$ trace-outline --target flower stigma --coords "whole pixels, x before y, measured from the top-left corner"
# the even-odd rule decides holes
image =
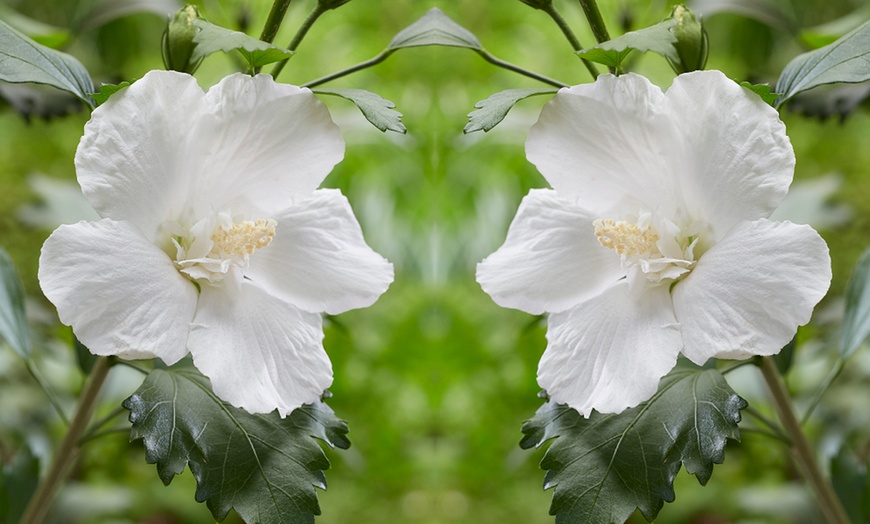
[[[229,276],[238,281],[241,276],[241,271],[248,267],[249,257],[259,250],[268,247],[275,236],[277,223],[274,219],[236,220],[228,213],[222,212],[197,221],[194,225],[186,229],[178,222],[169,223],[163,227],[170,235],[171,242],[175,252],[174,263],[177,269],[188,278],[195,281],[205,280],[212,283],[220,282]]]
[[[640,212],[635,219],[623,220],[615,220],[611,218],[600,218],[593,221],[594,233],[599,243],[604,247],[612,250],[620,256],[623,267],[632,279],[642,276],[651,283],[674,282],[690,272],[696,262],[696,251],[700,237],[699,232],[704,229],[696,223],[682,229],[672,221],[648,212]]]

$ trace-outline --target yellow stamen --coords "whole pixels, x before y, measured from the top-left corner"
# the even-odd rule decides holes
[[[594,233],[601,245],[607,248],[615,250],[619,255],[623,255],[628,257],[641,255],[655,248],[659,237],[655,231],[648,227],[642,228],[636,224],[624,221],[615,221],[611,219],[596,219],[593,223],[595,229]]]
[[[259,219],[255,222],[244,221],[227,228],[219,227],[211,237],[214,244],[213,252],[239,256],[251,255],[256,249],[261,249],[269,245],[275,235],[276,221],[272,219]]]

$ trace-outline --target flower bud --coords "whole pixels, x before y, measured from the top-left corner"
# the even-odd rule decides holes
[[[164,64],[166,69],[184,72],[192,74],[199,66],[201,59],[191,62],[192,55],[197,44],[193,40],[199,29],[193,22],[200,17],[195,7],[189,4],[176,13],[169,21],[163,34],[162,43],[162,52]]]
[[[318,0],[318,4],[323,8],[327,10],[335,9],[349,2],[351,0]]]
[[[676,23],[672,30],[677,40],[675,46],[679,59],[678,63],[669,59],[670,65],[677,74],[703,69],[706,63],[708,52],[708,36],[701,22],[691,10],[682,5],[676,5],[673,10],[671,16]]]
[[[548,10],[552,4],[554,0],[519,0],[522,2],[536,9]]]

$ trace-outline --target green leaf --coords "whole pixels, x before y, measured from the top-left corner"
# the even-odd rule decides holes
[[[496,93],[475,104],[476,110],[468,114],[469,122],[464,129],[464,133],[470,133],[482,130],[487,132],[496,126],[505,118],[512,107],[519,101],[526,98],[539,95],[557,93],[556,89],[513,89]]]
[[[853,272],[846,290],[846,301],[844,317],[841,335],[841,343],[840,352],[843,359],[847,358],[853,354],[870,335],[870,249],[866,249],[860,258]]]
[[[795,336],[791,341],[784,346],[779,353],[773,355],[773,359],[780,374],[785,375],[792,366],[794,358],[794,354],[797,344],[797,340]]]
[[[98,357],[89,350],[85,345],[81,343],[75,335],[73,335],[73,345],[76,355],[76,359],[79,367],[85,376],[90,374]]]
[[[747,81],[742,81],[739,85],[752,91],[761,97],[763,101],[769,105],[773,106],[775,102],[780,95],[776,93],[771,92],[771,88],[768,83],[758,84],[752,84]]]
[[[93,93],[92,97],[96,102],[98,106],[108,100],[110,96],[124,88],[131,85],[131,81],[125,81],[118,84],[101,84],[98,92]]]
[[[4,250],[0,249],[0,296],[0,338],[4,339],[18,355],[25,359],[29,358],[31,349],[31,341],[25,313],[24,293],[22,284],[14,265]]]
[[[596,524],[623,523],[637,507],[648,521],[652,521],[663,507],[663,501],[674,501],[673,481],[682,464],[704,484],[710,479],[714,463],[723,463],[726,438],[739,439],[740,410],[748,405],[729,386],[717,370],[680,366],[662,379],[659,390],[650,401],[618,414],[604,415],[595,412],[586,420],[574,409],[548,401],[523,428],[522,448],[539,447],[550,439],[555,439],[541,462],[541,467],[547,471],[543,489],[555,488],[550,514],[556,515],[556,524],[592,523]]]
[[[181,7],[181,3],[177,0],[98,0],[87,3],[88,10],[81,12],[81,16],[77,17],[74,24],[79,32],[89,31],[106,24],[114,20],[139,13],[151,13],[161,17],[165,20]]]
[[[432,8],[417,21],[401,31],[394,37],[388,46],[388,50],[395,50],[403,48],[434,45],[439,46],[459,47],[480,50],[484,48],[475,35],[455,22],[438,8]]]
[[[131,438],[144,440],[147,462],[156,463],[159,476],[166,485],[188,465],[197,482],[196,501],[206,502],[216,520],[223,520],[232,507],[247,523],[313,523],[320,511],[314,487],[326,489],[326,481],[323,471],[329,467],[329,462],[314,438],[343,449],[349,447],[346,425],[322,402],[302,406],[282,420],[275,411],[267,415],[253,415],[224,403],[213,394],[208,379],[191,369],[153,370],[137,391],[122,404],[129,410],[132,424]]]
[[[785,67],[776,84],[776,92],[781,95],[776,104],[778,107],[795,95],[821,85],[836,83],[856,83],[870,80],[870,21],[867,21],[858,28],[829,45],[796,57]]]
[[[851,522],[858,523],[867,522],[870,514],[866,512],[870,504],[870,477],[866,462],[861,464],[853,453],[844,445],[831,461],[831,483],[837,495],[850,518]]]
[[[200,30],[194,38],[197,45],[191,58],[192,63],[200,60],[209,55],[219,51],[227,53],[238,50],[252,68],[260,67],[289,58],[293,53],[240,32],[224,28],[210,23],[199,18],[193,22]]]
[[[80,62],[70,55],[54,50],[39,44],[0,20],[0,80],[12,83],[35,83],[49,85],[73,94],[92,107],[94,103],[89,94],[95,90],[88,72]]]
[[[651,51],[675,62],[681,60],[674,45],[678,41],[672,30],[676,25],[676,21],[672,19],[667,19],[655,25],[636,31],[631,31],[613,39],[580,51],[576,54],[582,58],[605,65],[609,67],[619,68],[627,56],[634,50],[641,52]]]
[[[377,128],[384,132],[388,130],[404,134],[407,130],[401,121],[403,115],[394,109],[395,104],[374,93],[360,89],[315,89],[314,93],[337,96],[354,102],[368,121]]]
[[[0,522],[14,523],[19,521],[38,484],[39,476],[39,460],[32,453],[29,448],[25,446],[17,454],[12,462],[4,468],[0,477]]]
[[[24,34],[31,38],[38,43],[51,48],[56,49],[67,43],[70,37],[69,31],[63,28],[50,25],[23,15],[1,3],[0,4],[0,19]]]

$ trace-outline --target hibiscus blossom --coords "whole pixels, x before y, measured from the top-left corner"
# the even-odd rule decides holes
[[[533,190],[523,199],[503,246],[478,265],[477,280],[498,304],[536,314],[549,313],[546,350],[538,367],[538,382],[555,402],[566,403],[588,417],[592,410],[612,414],[646,401],[655,393],[659,379],[672,369],[680,352],[698,365],[712,358],[744,358],[777,353],[811,317],[812,310],[829,288],[831,273],[827,245],[811,227],[767,219],[785,195],[793,177],[794,153],[777,113],[757,96],[714,70],[680,75],[665,94],[640,75],[602,76],[594,83],[561,90],[544,108],[526,143],[527,156],[554,188]]]
[[[392,265],[368,247],[346,198],[337,190],[316,188],[343,157],[344,143],[324,106],[306,89],[275,83],[270,76],[231,75],[205,93],[190,75],[172,72],[151,72],[92,112],[74,159],[83,194],[103,219],[59,227],[43,245],[38,278],[45,294],[56,306],[60,318],[93,353],[130,359],[158,357],[171,365],[190,352],[197,368],[210,378],[216,395],[255,414],[277,409],[283,417],[302,404],[315,401],[332,382],[331,365],[322,345],[322,312],[333,314],[372,304],[393,280]]]

